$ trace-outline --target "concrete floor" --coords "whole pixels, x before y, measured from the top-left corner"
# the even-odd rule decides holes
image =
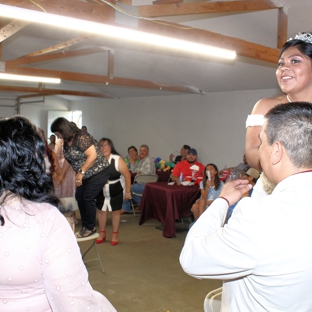
[[[184,273],[179,263],[179,257],[187,232],[188,224],[177,223],[177,231],[176,238],[164,238],[161,231],[154,228],[161,224],[155,220],[151,220],[140,226],[138,224],[139,218],[132,215],[122,215],[119,233],[119,245],[111,246],[110,242],[112,229],[111,220],[108,220],[107,233],[107,242],[97,245],[106,274],[102,273],[98,260],[86,263],[89,274],[89,280],[94,289],[104,294],[119,312],[196,312],[203,311],[203,304],[204,298],[208,292],[221,286],[222,282],[218,280],[198,280]],[[90,242],[81,242],[80,246],[82,254],[89,247]],[[95,253],[92,248],[85,259],[94,258]],[[79,224],[75,230],[80,229]]]

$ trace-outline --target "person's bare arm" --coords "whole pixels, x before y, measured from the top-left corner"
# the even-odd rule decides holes
[[[57,175],[62,175],[62,170],[60,166],[59,167],[58,159],[56,154],[52,149],[52,157],[54,162],[55,170],[55,171]]]
[[[181,185],[180,178],[176,176],[172,175],[170,176],[171,180],[171,181],[175,182],[177,185]]]
[[[259,135],[263,126],[250,126],[246,129],[245,152],[246,158],[249,166],[261,171],[261,168],[259,160],[258,152],[258,148],[260,144]],[[282,98],[266,98],[258,101],[255,105],[251,113],[253,115],[265,115],[270,109],[278,104],[282,103]]]
[[[128,169],[128,167],[125,161],[120,156],[118,163],[118,167],[119,171],[125,178],[125,199],[130,199],[131,197],[130,186],[131,188],[131,175]]]

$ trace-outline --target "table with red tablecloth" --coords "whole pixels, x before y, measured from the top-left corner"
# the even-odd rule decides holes
[[[146,184],[143,193],[139,208],[141,213],[139,224],[141,225],[145,222],[151,219],[156,219],[163,224],[163,237],[174,237],[176,232],[175,221],[192,215],[191,208],[194,203],[200,196],[200,190],[198,185],[186,186],[168,185],[168,182],[159,182],[155,183],[150,183]]]
[[[155,172],[158,176],[158,182],[168,182],[170,178],[171,172],[172,171],[162,171],[156,170],[156,172]],[[133,184],[134,177],[138,174],[136,173],[132,173],[131,171],[131,181]]]

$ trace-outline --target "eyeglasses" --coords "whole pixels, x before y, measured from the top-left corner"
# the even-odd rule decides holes
[[[109,144],[101,144],[100,146],[101,148],[104,147],[109,147]]]

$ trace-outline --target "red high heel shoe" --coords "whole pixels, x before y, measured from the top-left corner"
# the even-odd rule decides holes
[[[104,239],[96,239],[96,244],[99,244],[104,242],[105,240],[106,242],[106,235],[102,238]],[[105,233],[105,231],[100,230],[100,233]]]
[[[114,246],[116,246],[118,243],[118,241],[111,241],[111,245]],[[117,235],[118,234],[118,230],[117,232],[113,232],[113,234]]]

